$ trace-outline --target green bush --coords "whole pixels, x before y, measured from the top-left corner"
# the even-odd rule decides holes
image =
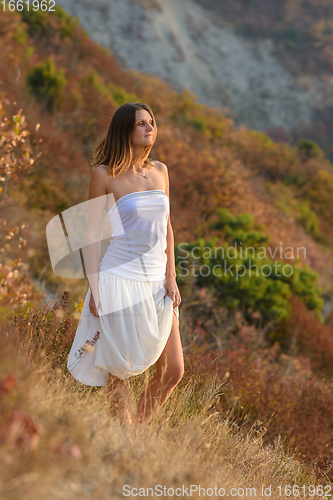
[[[28,26],[28,32],[30,36],[47,36],[52,28],[48,18],[48,13],[39,9],[37,10],[29,9],[29,11],[25,5],[21,12],[22,19]]]
[[[20,45],[25,46],[28,42],[28,34],[23,23],[19,23],[19,21],[16,25],[16,31],[13,35],[13,39],[17,41]]]
[[[298,153],[302,155],[305,160],[315,158],[319,160],[323,159],[325,155],[324,152],[316,142],[303,138],[299,140],[297,145]]]
[[[207,119],[200,103],[195,102],[196,97],[193,93],[186,89],[179,96],[173,113],[171,119],[176,123],[184,123],[202,132],[206,131],[208,127]]]
[[[333,213],[332,209],[333,189],[333,174],[324,170],[320,170],[312,177],[311,181],[304,190],[303,196],[306,197],[310,204],[311,209],[313,210],[328,223],[333,224]]]
[[[54,65],[52,58],[48,58],[43,64],[36,66],[28,73],[26,81],[27,85],[31,92],[40,102],[48,112],[52,112],[55,104],[61,100],[63,89],[67,81],[65,77],[63,69],[57,70]]]
[[[67,38],[73,39],[75,30],[79,23],[78,19],[67,14],[66,11],[59,6],[55,6],[54,11],[47,12],[47,11],[29,9],[29,11],[25,5],[21,12],[22,20],[28,24],[28,32],[30,36],[51,37],[57,32],[59,32],[61,39]],[[52,22],[51,16],[53,16],[57,19],[56,23]]]
[[[101,95],[107,96],[114,105],[120,106],[127,102],[137,102],[141,100],[137,95],[132,93],[128,93],[124,88],[113,83],[112,82],[107,84],[102,81],[96,71],[92,70],[85,77],[80,79],[80,84],[82,88],[86,87],[87,85],[91,85],[93,89]]]
[[[62,186],[57,186],[53,178],[48,178],[46,174],[43,178],[40,171],[32,174],[29,180],[29,196],[25,204],[28,209],[37,208],[41,210],[47,210],[54,213],[59,213],[69,208],[70,204],[63,190],[59,188]]]
[[[68,15],[66,11],[59,6],[55,6],[55,10],[54,14],[59,20],[58,30],[60,34],[61,39],[64,39],[66,37],[73,40],[76,27],[79,25],[79,19],[75,17]]]
[[[249,320],[254,311],[260,311],[264,322],[271,320],[279,322],[290,317],[290,300],[293,293],[301,297],[308,309],[313,310],[322,321],[321,312],[323,305],[319,289],[314,286],[317,276],[308,266],[299,267],[298,262],[293,266],[279,260],[273,261],[267,249],[269,238],[261,232],[262,226],[254,226],[254,217],[250,214],[243,214],[235,217],[226,209],[218,209],[219,220],[209,225],[213,229],[223,230],[223,235],[215,236],[208,240],[200,238],[195,242],[190,244],[182,243],[175,248],[177,276],[181,279],[189,274],[191,269],[196,277],[196,281],[199,286],[213,286],[216,290],[222,304],[231,309],[240,307]],[[195,252],[187,256],[183,252]]]
[[[108,94],[110,98],[116,105],[120,106],[125,103],[128,102],[136,102],[140,101],[139,97],[134,94],[130,93],[127,92],[124,88],[117,85],[113,83],[111,83],[107,86],[108,88]]]
[[[297,222],[304,227],[305,231],[313,236],[317,236],[319,233],[319,224],[317,216],[314,211],[310,207],[308,201],[302,201],[298,206],[298,212],[299,214],[297,218]]]

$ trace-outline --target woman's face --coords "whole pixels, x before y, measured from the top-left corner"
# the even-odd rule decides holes
[[[153,119],[148,111],[142,109],[137,111],[136,112],[136,117],[134,130],[131,137],[131,141],[132,147],[142,147],[153,144],[155,140],[156,136],[156,128],[153,124]]]

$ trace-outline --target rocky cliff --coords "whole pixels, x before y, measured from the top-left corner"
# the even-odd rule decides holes
[[[93,40],[110,50],[124,66],[157,76],[169,82],[178,90],[188,88],[197,95],[199,101],[221,108],[223,112],[234,118],[236,124],[259,130],[265,130],[272,127],[282,127],[286,130],[294,129],[297,124],[310,125],[314,111],[332,104],[333,96],[333,77],[293,74],[285,68],[276,56],[274,42],[269,38],[258,41],[249,40],[236,34],[233,26],[228,25],[192,0],[65,0],[57,0],[57,4],[61,6],[70,14],[79,17],[82,26]]]

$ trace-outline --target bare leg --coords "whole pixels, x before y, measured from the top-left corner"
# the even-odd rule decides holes
[[[129,394],[129,379],[122,380],[113,375],[109,374],[106,387],[107,393],[107,398],[110,403],[110,412],[112,416],[116,416],[120,413],[123,420],[128,426],[132,426],[132,419],[130,411]]]
[[[138,423],[147,423],[150,418],[166,401],[183,376],[184,370],[184,365],[182,348],[177,319],[175,313],[173,313],[173,319],[172,328],[166,345],[160,357],[156,363],[156,367],[157,371],[155,375],[149,382],[146,388],[142,394],[138,403],[137,414]]]

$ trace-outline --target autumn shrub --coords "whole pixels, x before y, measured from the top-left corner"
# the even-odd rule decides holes
[[[186,356],[186,368],[191,373],[211,374],[218,375],[220,382],[217,401],[214,408],[224,414],[246,432],[254,425],[256,421],[260,421],[266,430],[264,442],[268,443],[280,438],[284,441],[286,448],[299,454],[310,464],[315,456],[320,464],[326,458],[329,462],[333,462],[333,447],[331,442],[333,402],[333,382],[312,372],[310,359],[301,356],[295,357],[282,353],[278,343],[268,348],[256,338],[263,335],[248,326],[240,328],[238,337],[232,343],[231,348],[220,351],[216,350],[196,351],[194,345]],[[253,349],[255,343],[257,348]]]
[[[325,159],[323,152],[319,146],[313,141],[309,141],[305,139],[300,140],[298,145],[291,146],[286,142],[276,143],[266,133],[253,130],[249,130],[241,126],[238,133],[228,134],[225,140],[228,146],[247,168],[268,180],[273,182],[280,181],[288,185],[294,185],[299,191],[296,196],[302,196],[302,189],[311,186],[312,179],[318,172],[321,169],[329,173],[331,169],[331,165],[330,161]]]
[[[10,311],[19,310],[23,307],[31,305],[33,300],[39,300],[42,296],[35,288],[30,276],[25,254],[27,241],[24,231],[25,225],[19,222],[10,223],[6,217],[2,215],[0,221],[0,317],[5,318]],[[30,141],[30,133],[25,117],[22,113],[22,109],[10,119],[6,116],[7,106],[11,103],[5,93],[0,93],[1,136],[0,141],[1,152],[0,165],[0,208],[4,211],[10,199],[13,188],[22,182],[22,178],[31,173],[37,158],[40,154],[36,152],[36,148]]]
[[[43,297],[43,294],[39,293],[34,286],[28,273],[29,266],[27,263],[23,262],[21,258],[9,259],[4,263],[0,262],[0,317],[3,318],[10,316],[12,311],[19,310],[23,307],[28,307]]]
[[[324,324],[319,323],[313,312],[308,310],[300,297],[294,296],[291,301],[292,311],[290,318],[282,322],[280,326],[284,333],[284,338],[288,340],[288,348],[291,354],[295,356],[300,355],[307,357],[311,361],[312,367],[318,371],[326,372],[333,375],[333,325],[328,321]]]
[[[13,115],[10,120],[6,115],[6,109],[10,102],[6,94],[0,91],[0,127],[1,129],[0,144],[1,153],[0,158],[0,200],[6,198],[8,192],[20,179],[24,174],[28,174],[31,171],[36,160],[35,153],[29,140],[30,131],[28,130],[26,118],[22,113],[22,109],[19,110],[17,114]]]
[[[246,167],[262,175],[267,179],[272,181],[281,180],[292,175],[297,165],[297,156],[294,150],[286,143],[276,143],[270,139],[266,133],[253,130],[249,130],[241,126],[237,136],[235,133],[229,140],[229,147],[233,150],[235,155],[240,158]]]

